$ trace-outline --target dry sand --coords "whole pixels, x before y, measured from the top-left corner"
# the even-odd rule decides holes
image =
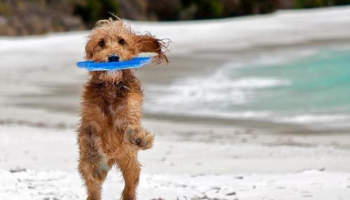
[[[140,152],[140,161],[143,165],[139,193],[140,199],[199,199],[312,199],[317,200],[348,199],[350,195],[350,163],[349,159],[350,153],[349,136],[345,134],[323,135],[268,134],[250,130],[231,127],[203,125],[192,125],[181,123],[153,121],[145,120],[144,125],[154,131],[157,135],[154,148],[148,151]],[[38,127],[32,127],[25,125],[1,125],[0,130],[1,145],[0,164],[0,199],[82,199],[86,195],[80,179],[76,169],[77,149],[74,129]],[[123,184],[120,173],[116,170],[112,169],[104,186],[104,199],[117,199],[120,194]]]

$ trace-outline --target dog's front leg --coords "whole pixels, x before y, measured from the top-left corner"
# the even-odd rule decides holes
[[[126,141],[139,148],[143,150],[150,149],[153,145],[154,138],[154,134],[150,133],[149,131],[145,130],[138,126],[128,126],[128,127],[125,132],[125,134],[124,136]]]
[[[143,94],[140,92],[136,92],[134,93],[129,93],[127,100],[127,104],[129,109],[128,118],[128,125],[125,131],[124,136],[124,140],[139,148],[143,150],[151,148],[153,144],[154,136],[150,131],[144,130],[141,126],[142,111],[141,106],[142,108]]]

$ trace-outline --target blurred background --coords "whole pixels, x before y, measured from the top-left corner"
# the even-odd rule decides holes
[[[140,189],[143,199],[176,199],[184,195],[192,199],[286,199],[301,199],[328,200],[349,199],[350,195],[350,133],[350,0],[60,0],[0,0],[0,153],[0,199],[82,199],[85,195],[76,170],[77,151],[75,133],[79,118],[80,95],[84,84],[88,78],[87,72],[76,67],[76,62],[84,59],[84,48],[88,34],[96,21],[112,17],[111,12],[120,17],[138,33],[150,33],[158,38],[171,39],[168,55],[171,64],[156,66],[148,65],[134,71],[141,80],[145,95],[143,125],[156,133],[155,147],[149,151],[140,153],[144,176],[141,180]],[[119,178],[112,175],[104,194],[109,199],[115,199],[114,191],[123,184]]]
[[[346,5],[350,4],[350,0],[166,0],[103,0],[99,1],[93,0],[63,0],[59,1],[49,0],[30,0],[26,1],[16,0],[0,0],[0,35],[20,35],[41,34],[49,32],[57,32],[88,29],[92,28],[97,20],[111,17],[109,12],[117,15],[122,18],[140,21],[170,21],[189,20],[212,19],[272,13],[277,10],[286,9],[297,9],[327,7],[332,6]]]

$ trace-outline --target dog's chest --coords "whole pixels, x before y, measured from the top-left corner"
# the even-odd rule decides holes
[[[109,123],[115,127],[120,129],[126,126],[128,121],[127,116],[128,111],[126,105],[127,104],[123,101],[116,104],[112,104],[108,106],[108,112],[111,123]]]
[[[128,117],[127,101],[126,97],[122,97],[122,98],[116,93],[108,92],[108,96],[101,96],[99,107],[101,111],[101,114],[105,122],[110,128],[120,130],[127,126],[127,120],[128,122],[127,115]]]
[[[101,116],[97,118],[103,119],[102,125],[107,126],[111,130],[121,131],[125,130],[130,120],[131,113],[135,113],[134,107],[141,107],[139,106],[133,106],[133,99],[135,99],[135,92],[131,92],[134,88],[132,84],[109,84],[103,83],[101,84],[92,84],[92,87],[88,88],[85,96],[89,96],[91,98],[88,98],[92,104],[94,104],[99,108]],[[141,112],[138,109],[137,112]],[[142,101],[142,99],[139,100]]]

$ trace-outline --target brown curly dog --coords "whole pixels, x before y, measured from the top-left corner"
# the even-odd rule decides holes
[[[120,168],[125,182],[125,187],[122,194],[122,200],[136,200],[136,189],[139,181],[140,171],[140,165],[137,157],[139,149],[143,150],[151,148],[154,140],[154,135],[142,128],[140,122],[142,115],[142,111],[143,95],[140,82],[135,76],[132,70],[126,69],[127,70],[107,71],[95,71],[89,72],[91,77],[84,86],[84,91],[82,96],[81,113],[81,122],[78,131],[78,140],[80,156],[79,163],[79,170],[87,188],[88,200],[97,200],[101,199],[101,186],[105,179],[109,170],[115,165]],[[141,53],[150,52],[157,54],[151,59],[157,64],[164,62],[168,63],[168,59],[164,54],[167,44],[162,40],[156,39],[152,35],[148,34],[141,35],[134,32],[118,18],[116,21],[110,19],[97,22],[96,27],[92,30],[85,48],[86,55],[86,59],[96,62],[119,61],[124,61],[129,60]]]

